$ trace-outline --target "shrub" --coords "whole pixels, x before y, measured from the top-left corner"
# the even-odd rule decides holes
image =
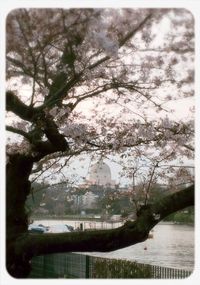
[[[124,260],[112,259],[100,258],[96,258],[95,260],[94,258],[93,269],[93,274],[92,278],[151,278],[151,267],[148,265],[139,264],[135,262]]]

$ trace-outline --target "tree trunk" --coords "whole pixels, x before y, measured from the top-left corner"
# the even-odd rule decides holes
[[[6,171],[6,248],[6,261],[7,269],[10,275],[17,278],[26,277],[28,274],[30,269],[29,267],[29,263],[26,257],[26,254],[17,254],[17,239],[22,236],[27,232],[28,222],[27,215],[25,209],[25,203],[27,196],[30,192],[30,183],[28,179],[32,169],[33,163],[30,158],[20,155],[14,155],[9,157],[10,158]]]

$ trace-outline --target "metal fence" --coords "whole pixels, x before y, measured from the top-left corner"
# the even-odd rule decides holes
[[[54,254],[34,257],[32,260],[32,270],[30,274],[29,278],[95,278],[140,278],[163,279],[179,279],[188,277],[191,273],[191,271],[172,268],[169,268],[158,266],[138,263],[130,261],[104,258],[72,253],[61,253],[59,254]]]
[[[186,278],[190,276],[192,272],[188,270],[179,269],[173,268],[169,268],[158,266],[151,265],[151,269],[153,278],[156,279],[179,279]]]
[[[30,278],[89,278],[89,271],[88,267],[89,263],[89,256],[77,254],[69,253],[65,253],[67,254],[53,254],[34,257],[31,262],[32,268],[32,270],[30,274]]]

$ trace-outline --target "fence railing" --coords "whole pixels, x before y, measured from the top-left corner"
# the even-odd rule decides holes
[[[191,271],[172,268],[168,268],[164,267],[146,264],[138,263],[130,261],[125,260],[104,258],[72,253],[62,253],[58,254],[54,254],[34,257],[32,260],[32,270],[30,274],[29,278],[134,278],[169,279],[179,279],[188,277],[191,273]]]

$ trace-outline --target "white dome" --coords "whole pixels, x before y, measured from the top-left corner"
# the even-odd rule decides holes
[[[101,161],[98,162],[91,167],[89,179],[93,184],[104,185],[110,184],[112,183],[111,176],[111,171],[109,166],[101,160]]]

